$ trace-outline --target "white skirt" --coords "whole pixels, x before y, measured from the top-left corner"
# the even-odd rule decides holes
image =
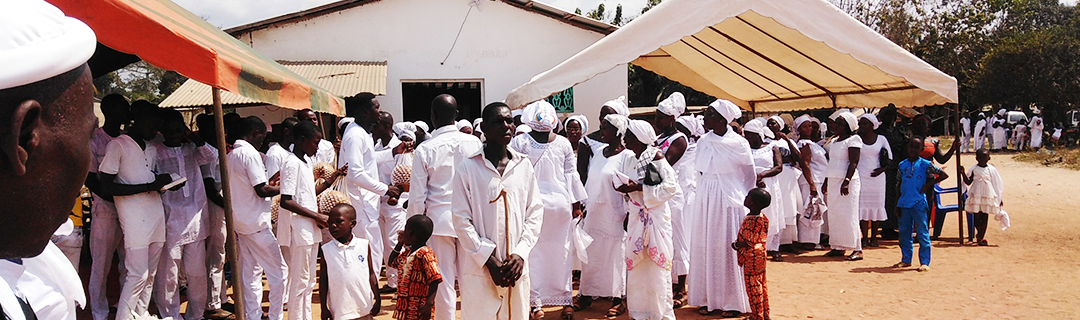
[[[861,250],[861,233],[858,216],[860,189],[860,180],[858,175],[854,175],[849,184],[849,192],[846,196],[840,193],[842,178],[829,178],[826,202],[828,207],[826,223],[828,224],[829,244],[833,250]]]
[[[869,173],[863,174],[863,171],[859,171],[860,188],[859,193],[859,221],[885,221],[888,217],[885,207],[886,187],[886,172],[873,178]]]

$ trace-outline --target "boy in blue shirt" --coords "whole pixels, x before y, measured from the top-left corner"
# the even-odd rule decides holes
[[[892,267],[903,268],[911,266],[912,253],[913,249],[912,228],[916,232],[920,246],[919,257],[921,265],[917,271],[928,271],[931,258],[927,213],[929,209],[926,193],[933,189],[934,185],[948,178],[947,174],[928,160],[922,158],[918,156],[924,146],[922,139],[918,138],[909,139],[908,152],[909,157],[898,164],[898,172],[900,195],[897,205],[901,212],[899,222],[899,243],[903,259]]]

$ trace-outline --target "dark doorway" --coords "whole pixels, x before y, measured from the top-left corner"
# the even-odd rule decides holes
[[[482,104],[482,83],[478,81],[455,81],[453,82],[402,82],[402,91],[403,115],[404,121],[413,121],[422,120],[431,125],[430,116],[430,104],[435,97],[441,94],[449,94],[455,97],[458,103],[459,109],[458,119],[466,119],[470,121],[480,117]]]

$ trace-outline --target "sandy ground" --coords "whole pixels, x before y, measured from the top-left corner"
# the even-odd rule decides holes
[[[957,242],[957,221],[955,213],[948,217],[941,240],[933,242],[932,270],[921,274],[913,268],[899,270],[889,267],[901,258],[896,241],[883,241],[880,248],[867,248],[864,261],[852,262],[823,257],[824,251],[809,252],[796,256],[789,254],[783,262],[769,262],[767,268],[772,319],[1029,319],[1040,318],[1071,319],[1080,318],[1080,248],[1077,243],[1080,225],[1076,190],[1080,190],[1080,172],[1013,161],[1009,155],[993,156],[992,162],[1000,171],[1006,187],[1004,203],[1012,218],[1013,227],[1003,232],[992,219],[986,237],[991,246],[981,247]],[[577,319],[603,319],[610,302],[598,300],[591,309],[577,313]],[[719,316],[699,316],[695,308],[676,309],[678,319],[715,319]],[[383,295],[383,313],[375,319],[392,319],[393,302],[390,295]],[[560,308],[545,308],[549,319],[558,319]],[[975,164],[973,155],[964,155],[963,160],[968,167]],[[955,161],[948,163],[946,171],[955,176]],[[954,186],[956,179],[950,178],[943,186]],[[955,203],[955,199],[945,198],[945,203]],[[630,319],[625,314],[618,319]]]

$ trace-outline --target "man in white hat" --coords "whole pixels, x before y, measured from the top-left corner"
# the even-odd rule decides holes
[[[92,30],[80,21],[67,17],[54,6],[39,0],[0,1],[0,71],[0,116],[6,129],[0,131],[0,193],[5,195],[0,218],[0,319],[75,319],[77,307],[86,305],[78,273],[60,250],[48,240],[54,233],[65,234],[72,230],[68,214],[89,171],[91,156],[89,140],[97,122],[93,112],[93,88],[90,71],[85,64],[96,48],[96,39]]]

